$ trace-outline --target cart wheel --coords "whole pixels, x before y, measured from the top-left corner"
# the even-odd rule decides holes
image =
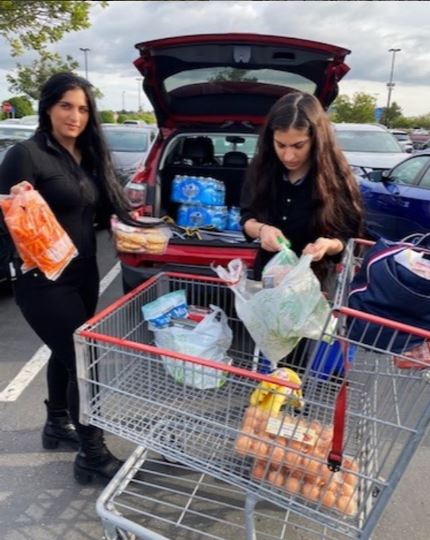
[[[105,540],[136,540],[136,536],[132,533],[124,531],[118,528],[116,528],[112,537],[112,532],[105,531],[105,532],[104,536]]]
[[[177,460],[176,460],[164,455],[161,455],[162,460],[170,464],[177,465],[181,464],[181,462]]]

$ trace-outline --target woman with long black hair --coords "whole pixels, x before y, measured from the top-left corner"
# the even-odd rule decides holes
[[[47,372],[48,399],[47,404],[47,419],[42,432],[43,448],[52,449],[65,444],[79,449],[74,465],[74,478],[83,483],[89,482],[94,475],[110,479],[123,463],[110,453],[105,444],[102,431],[96,427],[79,424],[79,402],[73,332],[95,313],[99,289],[99,275],[96,258],[96,241],[94,225],[97,214],[97,223],[105,222],[113,212],[126,215],[128,209],[120,186],[116,180],[108,151],[102,134],[91,86],[88,81],[72,73],[58,73],[51,77],[42,88],[39,106],[39,125],[35,135],[28,140],[18,143],[8,151],[0,168],[0,193],[16,194],[22,190],[37,189],[53,211],[57,219],[72,240],[79,254],[71,261],[57,280],[50,281],[37,269],[24,273],[18,272],[15,287],[16,301],[28,323],[51,351]]]
[[[261,242],[255,265],[255,279],[260,279],[262,270],[271,257],[282,248],[277,238],[288,239],[296,255],[311,254],[313,258],[313,268],[322,283],[323,289],[328,289],[333,275],[332,268],[342,252],[346,241],[361,234],[362,224],[362,203],[357,183],[345,158],[335,139],[329,119],[318,100],[312,95],[293,91],[279,99],[270,110],[259,138],[256,154],[248,170],[248,176],[242,191],[241,208],[241,221],[245,234],[252,239],[259,238]]]

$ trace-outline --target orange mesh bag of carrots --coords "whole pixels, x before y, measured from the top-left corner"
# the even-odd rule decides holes
[[[31,189],[0,199],[0,206],[4,215],[4,219],[17,250],[23,262],[22,271],[25,272],[36,267],[44,273],[47,278],[53,280],[57,279],[68,264],[78,253],[71,239],[58,222],[45,200],[36,190]]]

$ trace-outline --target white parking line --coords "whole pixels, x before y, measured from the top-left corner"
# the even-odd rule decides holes
[[[17,375],[1,393],[0,391],[0,402],[8,402],[15,401],[36,376],[48,361],[50,354],[50,349],[45,345],[44,345],[38,349],[32,357],[23,367]],[[103,293],[120,273],[120,264],[118,261],[100,282],[100,290],[99,295],[103,294]]]

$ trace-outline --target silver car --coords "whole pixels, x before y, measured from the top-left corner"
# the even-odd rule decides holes
[[[333,125],[337,140],[354,172],[361,175],[372,170],[385,170],[390,169],[409,156],[409,153],[404,152],[396,138],[384,126],[373,124],[338,123]]]

